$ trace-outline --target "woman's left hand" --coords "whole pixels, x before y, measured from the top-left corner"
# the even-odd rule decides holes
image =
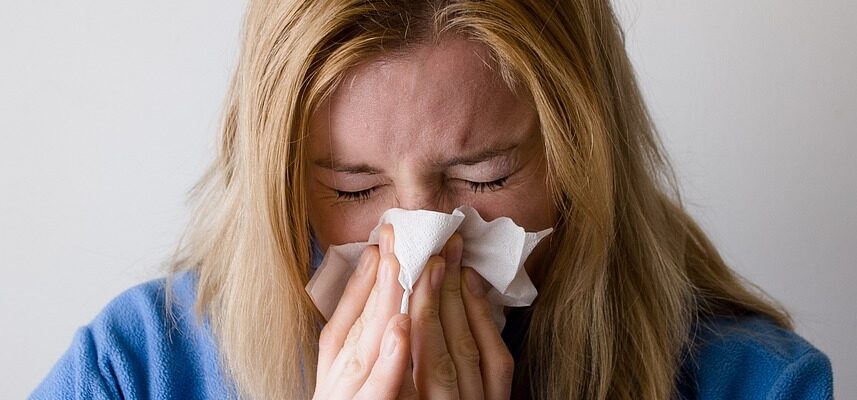
[[[454,234],[447,243],[441,257],[432,257],[416,284],[412,295],[410,312],[412,319],[411,337],[413,365],[413,377],[416,390],[421,398],[438,399],[509,399],[514,369],[514,361],[500,334],[492,317],[491,307],[486,298],[487,284],[472,268],[462,268],[461,261],[463,242],[460,234]]]

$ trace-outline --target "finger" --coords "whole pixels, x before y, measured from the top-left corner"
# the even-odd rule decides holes
[[[373,361],[377,356],[386,325],[391,318],[400,313],[400,306],[404,290],[398,280],[399,272],[399,264],[393,252],[394,237],[392,225],[386,224],[382,226],[379,238],[380,261],[377,281],[373,289],[374,297],[370,293],[370,298],[360,317],[364,325],[364,331],[359,340],[358,346],[361,351],[365,352],[367,359]]]
[[[350,277],[342,296],[332,316],[320,333],[319,342],[319,352],[316,382],[324,382],[327,372],[341,349],[351,328],[363,310],[375,282],[379,259],[378,248],[374,246],[369,246],[363,252],[354,273]]]
[[[404,380],[400,388],[397,398],[399,400],[414,400],[419,399],[419,396],[415,386],[414,381],[413,367],[409,366],[406,372]]]
[[[455,366],[447,349],[443,334],[443,329],[439,319],[440,293],[445,265],[444,258],[437,256],[432,256],[429,260],[424,271],[416,283],[411,302],[411,313],[413,320],[412,339],[412,356],[414,364],[414,380],[415,386],[421,398],[440,399],[459,399]]]
[[[326,377],[325,384],[325,390],[332,390],[337,397],[341,395],[352,396],[363,384],[378,356],[381,340],[388,322],[394,315],[398,314],[403,290],[398,282],[399,265],[391,251],[391,246],[381,244],[381,257],[375,282],[365,306],[360,316],[352,327],[339,354],[334,361]],[[390,239],[383,236],[392,233],[392,229],[386,229],[382,232],[382,243]],[[328,382],[333,382],[335,387],[331,388]]]
[[[488,285],[481,276],[472,269],[473,268],[461,268],[465,278],[461,281],[464,303],[470,328],[475,339],[481,356],[481,366],[483,385],[486,399],[506,399],[510,397],[512,381],[514,373],[514,361],[493,319],[491,306],[487,299],[486,294]]]
[[[403,382],[407,379],[407,367],[410,356],[409,338],[410,334],[410,318],[405,314],[399,314],[390,319],[387,325],[382,342],[380,353],[366,381],[354,397],[356,399],[396,399]]]
[[[466,399],[483,399],[483,389],[480,365],[480,353],[470,329],[461,295],[461,260],[463,248],[463,241],[461,235],[456,233],[450,238],[445,247],[446,267],[440,297],[440,319],[445,340],[456,369],[460,397]]]

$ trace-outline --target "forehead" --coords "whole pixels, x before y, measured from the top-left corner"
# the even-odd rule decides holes
[[[457,153],[518,143],[529,136],[536,122],[536,114],[529,97],[519,90],[517,95],[508,88],[484,46],[471,41],[455,40],[415,48],[405,55],[390,59],[375,59],[348,70],[341,84],[312,117],[310,137],[311,157],[327,157],[356,162],[375,162],[381,170],[385,160],[431,160]]]

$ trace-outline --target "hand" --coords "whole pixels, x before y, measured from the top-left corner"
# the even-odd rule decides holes
[[[399,265],[393,253],[393,237],[392,226],[386,224],[381,230],[379,247],[371,246],[364,251],[356,269],[350,278],[335,311],[321,333],[319,341],[319,354],[314,399],[393,399],[397,397],[407,372],[410,358],[410,317],[399,312],[403,291],[398,281]]]
[[[442,253],[445,257],[432,257],[416,284],[411,299],[410,313],[413,319],[413,328],[411,332],[414,383],[421,398],[438,399],[509,399],[514,369],[514,361],[500,334],[492,317],[491,307],[485,295],[487,284],[473,269],[460,267],[463,243],[460,234],[454,234],[447,243]]]

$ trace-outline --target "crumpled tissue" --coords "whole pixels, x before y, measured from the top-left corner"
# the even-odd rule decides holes
[[[451,214],[424,210],[389,209],[381,217],[377,226],[371,231],[368,241],[329,246],[321,263],[305,288],[324,317],[329,320],[339,301],[348,281],[365,247],[378,244],[380,228],[382,224],[392,224],[394,233],[394,253],[400,264],[399,281],[404,290],[401,306],[401,313],[408,313],[409,299],[416,282],[430,257],[439,253],[453,233],[458,232],[462,235],[463,243],[462,266],[471,267],[491,285],[487,297],[493,308],[495,321],[500,330],[505,324],[503,306],[518,307],[531,305],[538,292],[524,269],[525,261],[538,243],[552,232],[551,228],[536,232],[527,232],[506,216],[487,222],[472,207],[465,205],[455,209]]]

